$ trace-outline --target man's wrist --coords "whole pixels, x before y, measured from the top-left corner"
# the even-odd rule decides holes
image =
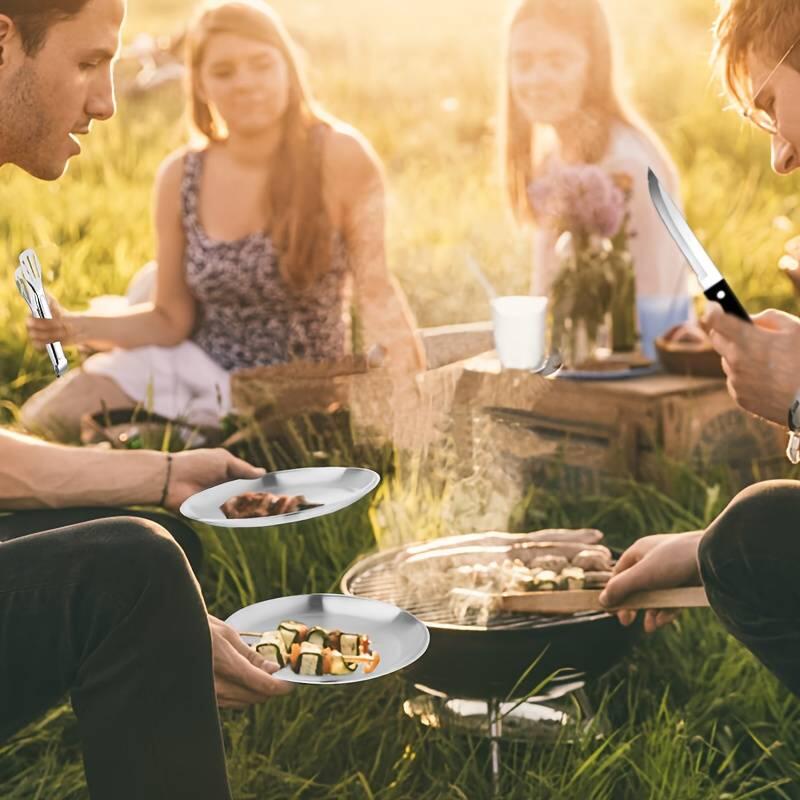
[[[115,466],[120,476],[124,496],[117,501],[126,504],[159,506],[165,481],[166,463],[163,452],[151,450],[140,451],[115,451],[107,455],[115,458]]]
[[[130,503],[146,505],[159,505],[164,488],[166,468],[164,454],[158,451],[144,451],[124,453],[127,457],[125,466],[130,468],[132,481],[128,484],[128,491],[131,495]]]

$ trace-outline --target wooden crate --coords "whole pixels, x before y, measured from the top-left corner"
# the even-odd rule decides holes
[[[665,458],[701,470],[724,465],[744,485],[760,473],[784,469],[785,431],[738,408],[728,394],[724,380],[662,374],[620,381],[545,380],[534,375],[503,370],[492,353],[466,361],[453,413],[461,422],[456,438],[462,442],[462,457],[474,459],[478,450],[489,448],[493,459],[510,459],[519,470],[541,474],[548,467],[559,464],[565,477],[578,489],[593,486],[604,476],[657,479]]]

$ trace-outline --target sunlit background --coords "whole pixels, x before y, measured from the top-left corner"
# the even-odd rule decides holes
[[[304,52],[313,90],[326,108],[367,135],[387,166],[391,196],[389,243],[390,266],[401,282],[422,327],[489,317],[484,293],[464,269],[465,253],[472,253],[501,290],[510,293],[528,290],[531,262],[529,238],[510,224],[498,175],[494,135],[501,35],[507,5],[486,0],[279,0],[275,4]],[[709,72],[710,28],[715,12],[712,0],[673,0],[655,3],[610,0],[610,14],[625,56],[622,78],[640,110],[658,131],[679,165],[689,219],[750,307],[789,302],[789,283],[774,268],[790,229],[774,220],[793,212],[797,204],[794,179],[780,181],[769,173],[767,137],[744,126],[734,112],[724,112],[719,84]],[[170,87],[145,98],[120,98],[120,113],[112,123],[97,126],[66,180],[48,187],[8,173],[0,198],[0,225],[8,255],[35,241],[56,277],[53,287],[65,302],[79,304],[92,294],[120,290],[133,272],[151,257],[150,190],[159,160],[184,141],[181,93]],[[177,35],[195,4],[186,0],[132,2],[125,35],[128,44],[142,31],[154,35]],[[0,322],[18,328],[24,309],[3,303]]]
[[[330,112],[364,132],[386,164],[390,195],[388,257],[421,327],[489,318],[488,300],[464,265],[471,254],[503,293],[527,292],[532,264],[530,238],[511,224],[498,175],[495,130],[501,34],[507,4],[501,0],[273,0],[304,53],[315,95]],[[798,774],[797,705],[710,618],[690,617],[660,635],[617,677],[594,688],[596,702],[610,702],[616,733],[601,745],[591,739],[554,752],[534,747],[516,751],[503,778],[504,798],[679,800],[693,798],[800,797],[784,777]],[[639,109],[660,134],[679,167],[687,216],[748,308],[794,307],[791,285],[775,266],[798,217],[797,181],[771,175],[766,136],[748,128],[725,105],[708,63],[715,6],[712,0],[609,0],[608,7],[624,56],[623,80]],[[0,287],[0,411],[9,422],[16,404],[52,379],[47,359],[25,344],[25,310],[10,278],[18,251],[37,246],[53,293],[68,307],[82,308],[91,296],[122,291],[131,275],[152,257],[151,191],[157,165],[186,139],[181,88],[174,85],[137,98],[120,96],[118,117],[97,127],[63,181],[43,185],[6,167],[0,171],[0,255],[6,264]],[[353,692],[301,693],[249,714],[224,716],[234,797],[261,800],[309,797],[337,800],[478,800],[489,797],[486,750],[480,745],[417,727],[400,712],[405,689],[389,679]],[[246,540],[203,535],[212,568],[205,595],[221,616],[265,596],[333,589],[343,568],[389,529],[418,538],[443,534],[436,491],[415,480],[412,485],[391,484],[369,526],[360,516],[341,518],[287,542],[278,535]],[[525,521],[530,526],[603,527],[619,544],[653,531],[705,525],[726,501],[718,488],[687,477],[669,499],[645,487],[627,486],[617,498],[541,496]],[[64,705],[0,751],[0,798],[85,798],[73,717]],[[189,0],[131,0],[125,43],[142,33],[167,37],[179,33],[195,4]]]

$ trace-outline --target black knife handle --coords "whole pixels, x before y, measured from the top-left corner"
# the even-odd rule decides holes
[[[734,315],[747,322],[752,322],[748,314],[725,280],[724,279],[703,292],[705,296],[708,300],[718,303],[723,309],[727,313]]]

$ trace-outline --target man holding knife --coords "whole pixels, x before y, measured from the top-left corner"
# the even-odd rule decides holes
[[[216,701],[225,706],[242,707],[288,690],[260,657],[244,645],[232,629],[207,614],[199,588],[180,549],[162,527],[131,515],[96,520],[21,536],[0,516],[0,740],[10,736],[70,692],[83,744],[87,780],[92,798],[171,800],[182,798],[230,799]],[[115,111],[111,71],[125,10],[123,0],[0,0],[0,165],[14,164],[42,179],[55,180],[64,172],[67,160],[81,151],[75,135],[88,133],[93,120],[108,120]],[[174,510],[192,493],[230,479],[256,477],[263,472],[221,450],[192,451],[169,456],[155,452],[108,452],[59,446],[0,429],[0,510],[158,504]]]
[[[705,531],[649,536],[640,539],[622,555],[600,601],[611,607],[619,607],[629,593],[645,590],[703,583],[712,607],[728,630],[760,659],[791,691],[800,697],[800,584],[796,572],[800,558],[800,481],[771,481],[754,485],[743,491]],[[784,176],[800,167],[800,3],[795,0],[724,0],[715,28],[716,52],[728,91],[747,118],[772,136],[772,169]],[[800,431],[800,318],[772,309],[752,317],[753,325],[711,303],[702,321],[722,358],[730,393],[742,408],[794,431]],[[645,628],[649,633],[674,619],[673,611],[646,611]],[[624,625],[633,622],[636,612],[618,612]]]

